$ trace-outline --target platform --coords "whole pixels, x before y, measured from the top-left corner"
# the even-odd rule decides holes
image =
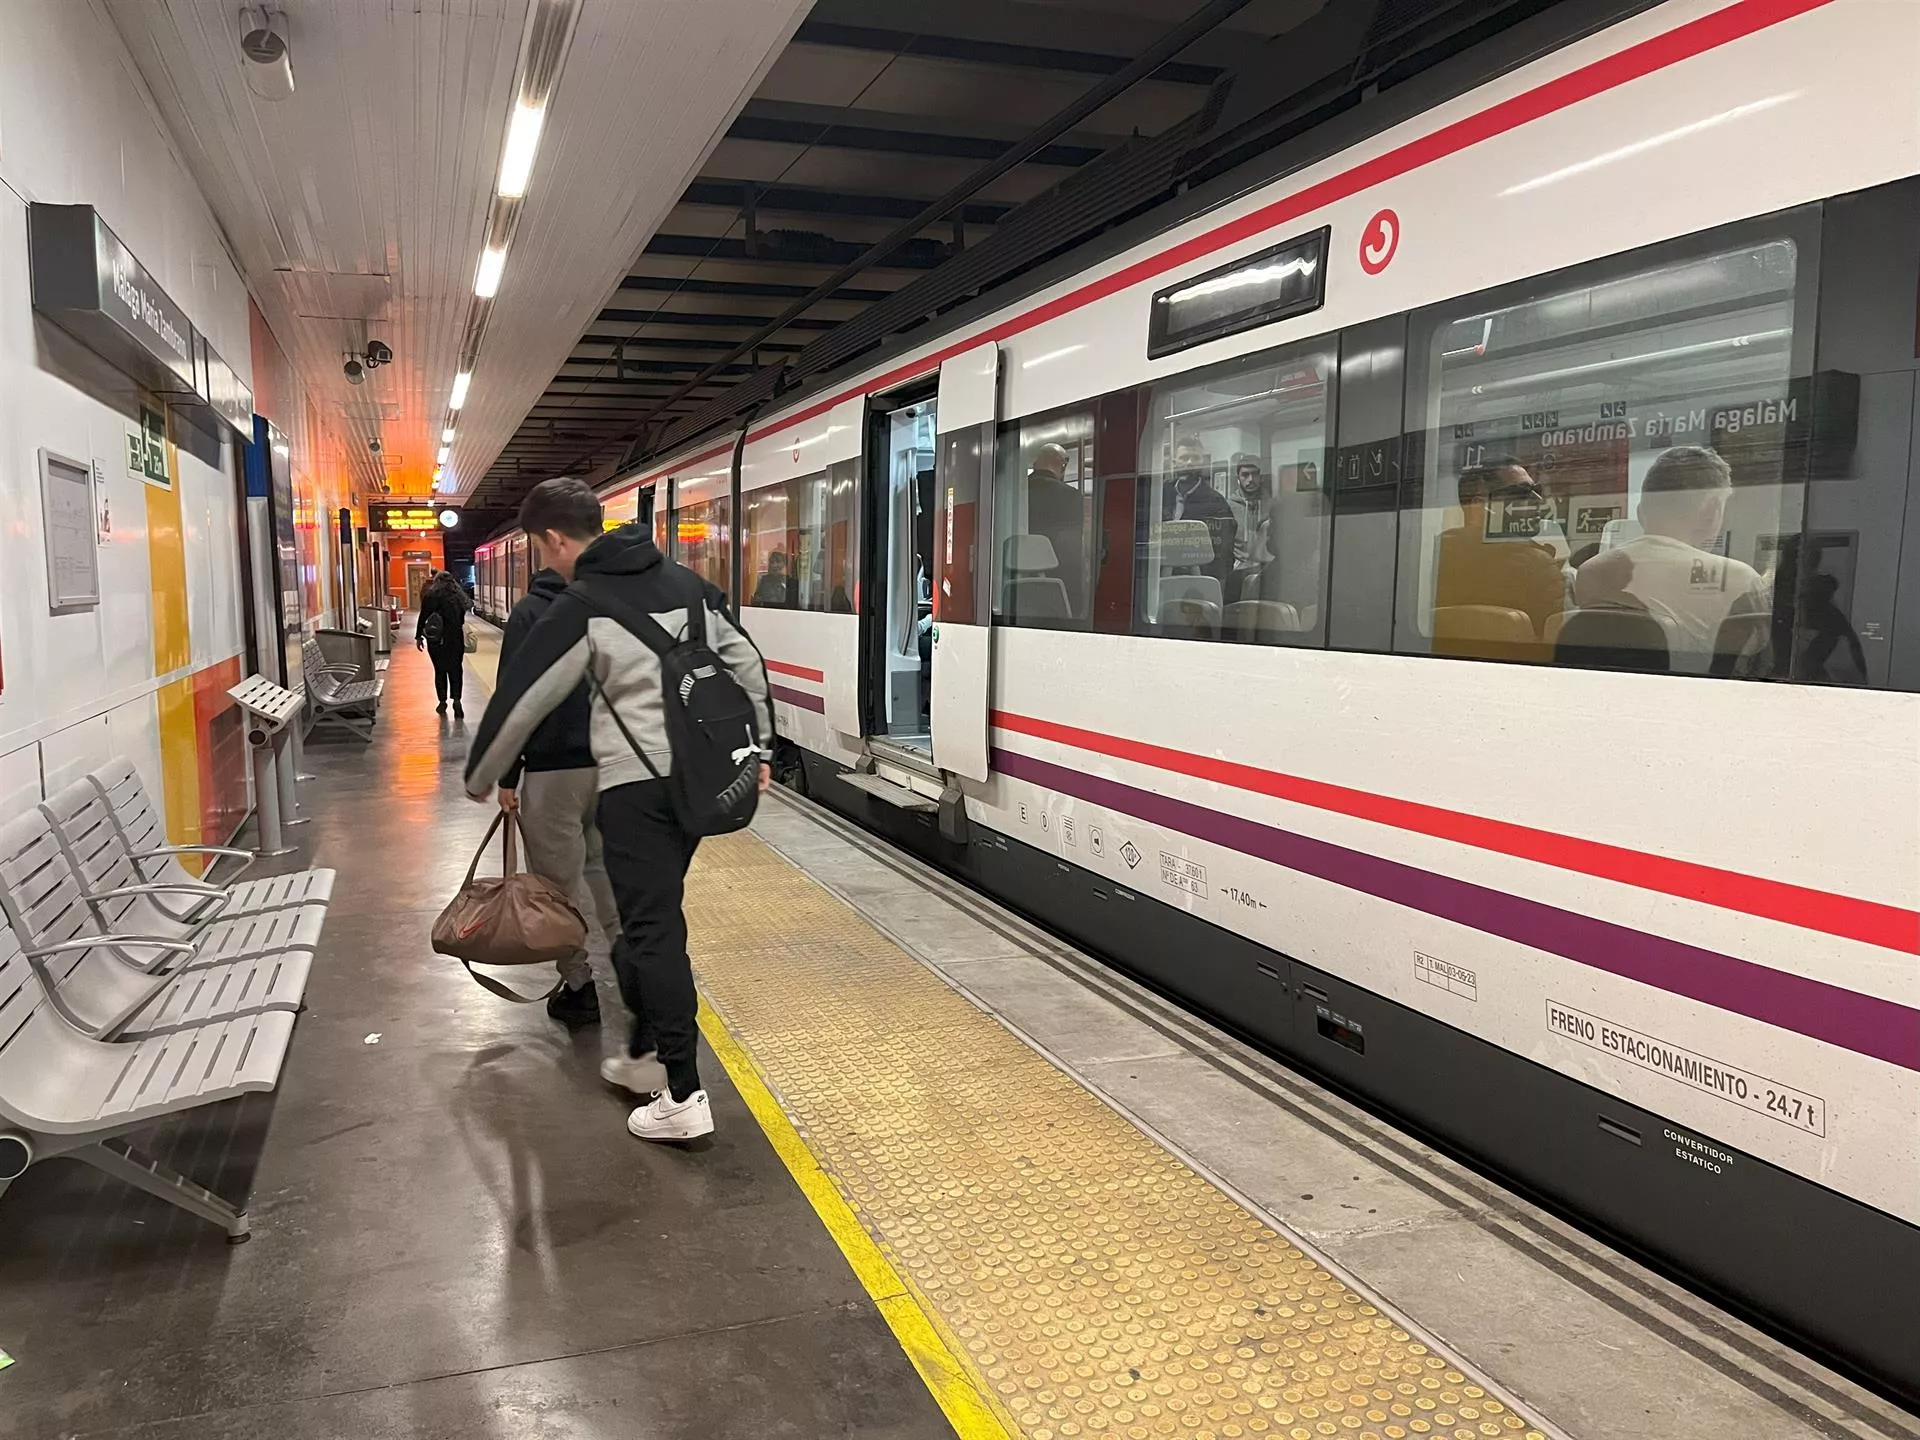
[[[435,715],[426,657],[398,646],[373,748],[345,741],[309,748],[302,850],[340,872],[335,901],[281,1090],[169,1132],[169,1162],[250,1201],[257,1238],[235,1250],[204,1226],[70,1165],[36,1168],[0,1202],[0,1346],[19,1361],[0,1375],[5,1435],[200,1440],[262,1436],[655,1440],[659,1437],[1070,1440],[1096,1436],[1783,1440],[1920,1436],[1912,1419],[804,801],[776,792],[750,832],[704,844],[688,892],[718,1135],[700,1148],[650,1147],[625,1135],[625,1104],[595,1073],[617,1025],[566,1036],[535,1007],[508,1008],[427,950],[427,929],[489,819],[458,792],[467,727]],[[467,699],[477,720],[495,647],[484,629]]]

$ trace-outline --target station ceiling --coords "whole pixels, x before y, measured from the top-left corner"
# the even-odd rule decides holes
[[[818,0],[592,319],[482,480],[471,502],[482,524],[507,520],[529,486],[554,474],[608,475],[771,393],[775,366],[801,380],[958,302],[936,277],[964,270],[971,296],[1194,182],[1230,168],[1486,37],[1556,8],[1610,15],[1628,7],[1605,0],[953,0]],[[868,251],[1011,152],[1024,156],[877,259]],[[1057,219],[1058,198],[1076,177],[1109,198]],[[1023,147],[1042,125],[1123,85],[1044,144]],[[1131,84],[1128,73],[1184,26],[1192,38]],[[993,257],[995,234],[1034,216],[1054,232],[1001,244]]]

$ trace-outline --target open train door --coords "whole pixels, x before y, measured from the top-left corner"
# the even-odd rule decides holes
[[[992,500],[1000,370],[998,346],[988,342],[942,363],[938,379],[936,486],[933,593],[934,638],[931,671],[931,744],[934,763],[949,774],[983,782],[989,775],[989,710],[992,658]]]

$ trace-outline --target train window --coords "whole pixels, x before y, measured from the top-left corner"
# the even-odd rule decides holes
[[[755,490],[743,496],[742,544],[745,573],[751,577],[745,603],[750,606],[850,613],[853,608],[853,560],[857,546],[857,462],[844,462],[827,471]]]
[[[731,560],[731,496],[723,494],[708,500],[681,507],[674,515],[678,562],[696,572],[725,594],[731,596],[732,565]]]
[[[1642,253],[1500,291],[1416,314],[1409,341],[1409,408],[1420,444],[1414,479],[1403,494],[1395,645],[1403,651],[1658,671],[1758,675],[1770,673],[1772,578],[1802,529],[1803,503],[1806,337],[1795,332],[1804,268],[1792,223],[1778,220],[1750,241],[1708,236],[1661,264]]]
[[[1821,244],[1820,318],[1813,388],[1814,415],[1805,536],[1799,549],[1786,555],[1777,589],[1791,601],[1791,670],[1795,680],[1920,690],[1920,528],[1920,393],[1920,329],[1916,325],[1916,295],[1920,293],[1920,180],[1906,180],[1827,202]],[[1781,624],[1778,644],[1788,644],[1787,625]]]
[[[1142,499],[1136,519],[1135,634],[1309,646],[1323,644],[1322,604],[1331,513],[1326,482],[1337,367],[1331,342],[1319,341],[1253,355],[1159,382],[1151,388],[1139,452]]]
[[[1094,516],[1095,428],[1093,411],[1083,406],[1003,424],[998,435],[993,520],[1000,574],[993,613],[996,623],[1047,628],[1081,628],[1088,617],[1090,592],[1089,539]]]

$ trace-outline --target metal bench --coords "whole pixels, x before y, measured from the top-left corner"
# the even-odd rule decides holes
[[[232,1244],[250,1237],[246,1213],[203,1187],[135,1152],[119,1137],[153,1122],[244,1093],[268,1091],[276,1085],[295,1023],[290,1010],[266,1011],[172,1031],[137,1041],[102,1042],[82,1032],[58,1012],[11,926],[0,927],[0,1195],[34,1163],[61,1156],[76,1159],[223,1228]],[[55,972],[67,963],[63,955],[50,958]]]
[[[384,682],[383,674],[361,679],[361,667],[356,663],[335,663],[328,660],[318,640],[310,635],[302,645],[302,671],[308,699],[307,734],[324,724],[336,725],[371,743],[372,728]]]
[[[312,868],[277,876],[248,879],[241,878],[256,858],[252,852],[232,847],[166,844],[163,827],[136,768],[124,758],[110,763],[48,801],[56,823],[77,847],[76,828],[90,829],[104,822],[120,854],[132,863],[142,882],[203,886],[209,893],[207,898],[153,896],[150,903],[171,919],[188,924],[206,918],[214,893],[229,897],[218,913],[231,916],[330,902],[336,875],[330,868]],[[223,884],[194,879],[182,866],[179,857],[190,854],[242,859],[247,863]],[[88,810],[86,789],[106,803],[103,813]]]
[[[215,917],[194,926],[171,921],[149,927],[145,901],[177,887],[124,882],[132,872],[130,862],[100,861],[106,847],[76,859],[43,807],[0,827],[0,908],[50,1006],[76,1032],[96,1040],[145,1037],[265,1010],[294,1011],[301,1002],[324,915],[318,906],[270,911],[253,916]],[[103,886],[87,880],[81,865],[98,865]]]

